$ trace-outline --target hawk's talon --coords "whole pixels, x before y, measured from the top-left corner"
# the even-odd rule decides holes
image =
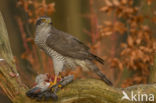
[[[57,85],[53,82],[50,82],[50,87],[49,85],[50,91],[54,92],[55,90],[54,86]]]
[[[62,78],[60,74],[59,76],[55,76],[54,81],[55,82],[50,81],[49,89],[50,87],[51,91],[55,92],[53,91],[55,91],[55,86],[57,86],[57,88],[61,88],[62,86],[63,85],[57,84],[59,78],[59,82],[60,82]]]
[[[60,84],[57,86],[60,88],[63,86]]]
[[[50,88],[54,86],[55,84],[55,83],[51,81],[49,87]]]
[[[55,76],[54,81],[55,82],[50,81],[50,85],[49,88],[50,88],[57,84],[57,76]]]
[[[45,81],[37,82],[37,85],[36,86],[32,88],[28,91],[26,93],[27,96],[33,99],[36,99],[37,101],[46,100],[44,101],[51,99],[52,97],[52,100],[58,100],[58,97],[56,93],[63,87],[70,83],[71,83],[71,82],[73,79],[73,75],[71,75],[63,78],[55,84],[54,83],[53,81],[47,81],[49,82]],[[44,86],[39,84],[45,84]],[[48,87],[46,86],[49,85]],[[47,80],[46,78],[45,80]],[[50,82],[50,86],[49,84]]]

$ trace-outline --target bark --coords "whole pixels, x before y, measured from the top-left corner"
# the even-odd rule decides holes
[[[20,28],[18,27],[20,27],[17,21],[16,17],[18,16],[22,18],[24,20],[21,22],[24,22],[25,18],[23,17],[27,17],[25,12],[18,8],[17,9],[17,5],[16,5],[18,0],[0,0],[0,11],[2,12],[4,19],[6,26],[7,24],[8,35],[10,39],[9,41],[10,41],[11,48],[12,52],[16,58],[16,59],[18,63],[18,69],[20,73],[24,72],[25,75],[29,75],[29,78],[31,75],[33,79],[34,76],[31,74],[34,74],[34,69],[31,68],[33,68],[30,62],[30,61],[27,60],[22,58],[22,54],[24,54],[26,50],[26,48],[24,46],[24,42],[22,38],[22,34],[23,35]],[[27,85],[28,84],[31,84],[31,82],[25,80],[27,80],[29,79],[25,77],[27,76],[22,76],[21,78],[22,80],[26,81]],[[29,24],[27,23],[28,24],[25,23],[24,26],[26,26]],[[32,33],[28,33],[26,34],[30,34]],[[36,58],[39,60],[41,59]],[[38,64],[40,65],[43,63]]]
[[[116,88],[105,85],[105,83],[100,80],[90,79],[85,79],[83,80],[76,80],[70,84],[65,87],[65,88],[61,90],[56,94],[58,94],[59,100],[56,102],[67,103],[131,103],[133,102],[126,100],[122,100],[121,102],[121,97],[123,96],[122,92],[123,90],[129,95],[132,90],[136,93],[138,92],[143,93],[148,93],[156,95],[156,84],[142,85],[140,85],[129,87],[125,89]],[[19,75],[17,75],[18,73],[16,69],[16,68],[13,57],[9,42],[8,36],[5,24],[2,17],[1,12],[0,14],[0,86],[13,103],[39,103],[34,100],[29,99],[31,98],[26,97],[25,93],[28,89],[22,82]],[[47,103],[51,103],[51,99],[50,101],[47,101]],[[43,103],[46,103],[44,100]]]

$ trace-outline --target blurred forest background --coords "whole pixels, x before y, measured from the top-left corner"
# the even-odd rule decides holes
[[[18,71],[24,83],[31,87],[33,84],[35,76],[38,74],[50,72],[53,73],[53,67],[51,59],[36,47],[33,40],[35,35],[35,23],[36,19],[40,16],[46,15],[51,17],[55,27],[61,30],[69,33],[77,37],[91,48],[91,51],[105,60],[105,64],[104,66],[97,64],[99,67],[107,76],[113,83],[117,87],[122,87],[124,88],[136,84],[147,83],[151,83],[156,82],[156,55],[155,57],[156,49],[156,1],[154,0],[0,0],[0,10],[3,14],[8,31],[12,50],[14,56]],[[68,71],[68,74],[74,74],[78,78],[85,78],[86,76],[82,75],[80,67],[74,71]],[[4,95],[1,90],[0,100],[4,100]],[[94,74],[89,72],[88,77],[96,77]]]

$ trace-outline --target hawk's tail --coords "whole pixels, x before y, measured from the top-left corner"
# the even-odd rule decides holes
[[[92,59],[94,59],[102,64],[104,64],[104,60],[101,58],[93,54],[90,55],[94,58]]]
[[[91,70],[95,72],[105,83],[109,85],[113,85],[112,82],[107,79],[107,78],[98,68],[93,62],[87,60],[86,63],[87,63],[87,67]]]

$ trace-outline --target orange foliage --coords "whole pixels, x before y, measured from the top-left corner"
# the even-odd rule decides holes
[[[156,50],[156,41],[152,38],[152,34],[151,30],[148,25],[145,25],[144,22],[145,16],[140,12],[140,8],[134,5],[134,0],[105,0],[106,6],[102,7],[100,10],[108,14],[114,13],[114,14],[117,19],[112,25],[112,21],[106,21],[103,23],[105,24],[100,26],[101,31],[100,32],[102,36],[108,36],[115,32],[117,34],[127,35],[127,40],[126,42],[121,44],[121,46],[122,50],[120,54],[120,58],[115,58],[111,59],[112,65],[113,68],[117,67],[121,71],[123,71],[123,68],[126,68],[132,71],[136,71],[132,78],[127,79],[122,85],[122,87],[126,87],[133,84],[142,83],[146,83],[149,75],[149,70],[151,65],[153,65],[154,59],[154,53]],[[148,5],[151,5],[152,0],[147,0]],[[151,18],[148,18],[152,20],[155,21],[155,16]]]
[[[52,62],[49,60],[52,58],[47,57],[44,53],[37,49],[36,45],[34,45],[34,41],[32,37],[28,36],[31,35],[33,35],[34,37],[35,33],[33,29],[31,33],[33,33],[28,35],[26,32],[26,30],[23,20],[22,22],[22,18],[18,16],[19,17],[16,17],[17,22],[19,26],[21,32],[22,42],[23,40],[23,45],[25,49],[25,51],[21,56],[22,59],[28,60],[30,64],[31,64],[33,69],[38,73],[39,72],[44,72],[44,71],[48,72],[52,72]],[[17,6],[19,9],[23,9],[26,15],[27,13],[28,17],[28,20],[26,22],[32,26],[33,28],[35,27],[35,23],[38,17],[47,15],[51,15],[55,10],[55,3],[46,3],[46,0],[18,0],[17,5]],[[31,43],[31,47],[30,45]]]
[[[41,0],[41,2],[38,1],[40,0],[19,0],[17,3],[18,8],[19,6],[24,8],[25,12],[28,14],[29,18],[29,23],[34,23],[35,25],[36,20],[39,16],[43,16],[48,14],[48,15],[52,14],[55,10],[54,6],[55,8],[55,3],[51,3],[47,4],[46,1],[47,0]]]
[[[135,72],[132,78],[128,78],[127,80],[123,82],[122,87],[127,87],[127,86],[139,83],[146,83],[149,75],[149,67],[154,64],[153,63],[154,57],[153,55],[156,50],[156,44],[155,40],[153,40],[152,36],[152,32],[148,25],[144,25],[144,20],[147,19],[140,11],[140,8],[134,5],[134,0],[105,0],[105,6],[100,9],[101,12],[104,12],[108,14],[108,15],[113,14],[117,19],[114,21],[105,21],[104,20],[103,25],[97,26],[97,18],[93,8],[93,0],[89,0],[90,6],[90,13],[89,17],[91,26],[91,32],[85,31],[90,35],[91,39],[93,45],[89,44],[93,52],[98,51],[102,51],[101,48],[102,46],[101,37],[110,36],[114,35],[115,34],[121,34],[121,36],[127,35],[126,42],[120,44],[122,49],[120,53],[120,58],[110,58],[111,62],[111,66],[114,68],[118,68],[120,72],[119,74],[121,74],[122,73],[124,69],[128,69],[131,71],[135,71]],[[33,39],[31,38],[26,36],[21,18],[17,18],[18,24],[19,24],[22,35],[23,42],[25,49],[25,53],[21,56],[23,59],[27,59],[32,65],[35,70],[35,68],[39,68],[41,67],[40,63],[42,62],[43,64],[43,68],[50,72],[48,68],[52,68],[52,62],[49,60],[52,58],[47,57],[44,53],[40,52],[41,56],[41,57],[38,56],[38,52],[35,45],[34,46]],[[51,3],[47,4],[45,0],[41,0],[41,3],[37,0],[19,0],[16,7],[20,7],[24,9],[24,10],[27,14],[29,18],[27,22],[33,25],[39,16],[48,15],[52,14],[55,10],[54,8],[55,4]],[[147,18],[149,19],[155,23],[156,23],[156,12],[153,12],[153,17],[151,18]],[[78,76],[82,77],[82,75],[77,76],[78,72],[80,74],[81,70],[77,68],[76,72],[71,72],[68,74],[75,74],[77,78]],[[147,0],[147,4],[150,6],[152,2],[152,0]],[[33,45],[31,49],[28,45],[29,43]],[[100,30],[98,34],[97,29],[100,28]],[[39,58],[43,59],[42,60],[41,62]]]

